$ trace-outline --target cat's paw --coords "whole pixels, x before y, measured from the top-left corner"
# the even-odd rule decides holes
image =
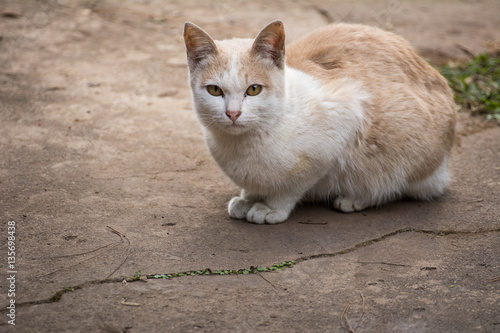
[[[248,222],[250,222],[258,224],[262,224],[266,223],[271,224],[275,224],[283,222],[288,218],[289,214],[288,212],[280,210],[273,210],[264,204],[262,203],[255,203],[252,208],[248,212],[246,218]]]
[[[233,197],[229,203],[228,206],[228,211],[231,218],[238,219],[245,219],[247,216],[247,214],[252,207],[254,203],[241,197]]]
[[[348,213],[358,211],[365,209],[368,205],[360,201],[356,200],[353,199],[349,197],[340,196],[335,199],[334,204],[334,208],[341,211],[345,213]]]
[[[272,209],[261,203],[255,203],[252,207],[248,212],[246,216],[247,221],[250,222],[258,224],[264,224],[265,222],[266,215],[270,213]]]

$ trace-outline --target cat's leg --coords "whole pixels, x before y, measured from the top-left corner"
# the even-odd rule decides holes
[[[372,205],[371,204],[371,203],[366,201],[350,198],[352,197],[347,197],[340,195],[335,199],[334,204],[334,208],[342,212],[347,213],[358,211],[362,210]]]
[[[240,196],[233,197],[230,201],[228,205],[228,211],[231,218],[238,219],[245,219],[247,216],[247,214],[257,200],[257,198],[251,195],[243,189],[240,194]]]
[[[450,181],[447,163],[447,159],[445,158],[440,167],[429,176],[423,180],[409,184],[402,192],[392,193],[386,193],[384,197],[380,197],[369,199],[353,198],[341,195],[336,198],[334,202],[334,208],[345,213],[359,211],[371,206],[379,205],[393,200],[402,196],[407,196],[419,200],[431,200],[443,194]]]
[[[296,204],[300,199],[302,195],[287,194],[289,195],[281,195],[278,197],[271,197],[266,199],[265,203],[258,202],[253,205],[246,217],[247,221],[258,224],[265,224],[263,223],[274,224],[284,222],[289,216]]]

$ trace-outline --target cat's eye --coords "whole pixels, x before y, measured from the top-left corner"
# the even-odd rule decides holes
[[[252,85],[247,88],[246,93],[249,96],[254,96],[258,95],[261,91],[262,90],[262,86],[257,84],[253,85]]]
[[[223,94],[222,90],[219,86],[215,85],[208,85],[207,88],[207,90],[211,95],[216,96],[221,96]]]

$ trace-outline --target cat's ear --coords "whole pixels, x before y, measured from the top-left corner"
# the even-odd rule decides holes
[[[200,62],[208,56],[217,54],[217,48],[212,38],[203,30],[194,24],[186,21],[184,28],[184,38],[187,51],[187,55],[188,63],[190,70],[194,70]]]
[[[285,35],[284,26],[282,21],[277,20],[269,24],[264,28],[261,31],[256,38],[251,49],[251,53],[258,56],[271,59],[276,66],[281,69],[284,67],[285,57]]]

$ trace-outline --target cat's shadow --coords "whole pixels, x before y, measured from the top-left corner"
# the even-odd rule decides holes
[[[302,203],[296,207],[287,221],[274,225],[265,224],[261,225],[249,223],[243,220],[231,219],[226,215],[219,212],[210,219],[219,220],[209,228],[203,227],[203,234],[192,235],[202,243],[204,249],[209,248],[213,253],[212,264],[226,266],[230,263],[242,266],[247,263],[254,265],[263,265],[317,255],[325,254],[330,255],[351,249],[355,249],[361,244],[369,244],[373,240],[380,239],[387,235],[395,236],[399,231],[411,229],[431,229],[442,209],[443,200],[426,202],[405,199],[354,213],[344,213],[333,210],[327,203]]]

